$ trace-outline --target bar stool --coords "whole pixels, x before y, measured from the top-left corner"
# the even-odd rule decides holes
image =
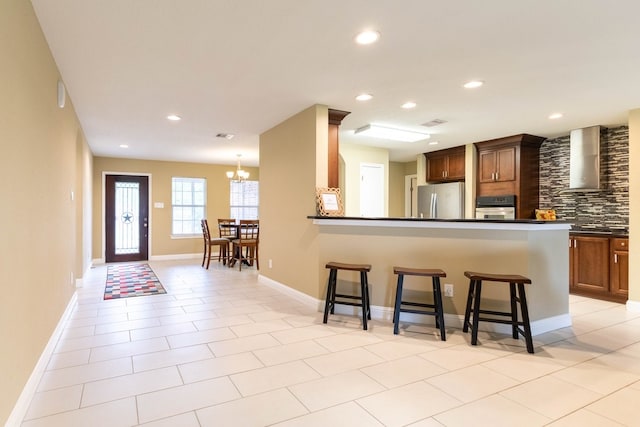
[[[421,269],[401,267],[394,266],[394,274],[398,274],[394,313],[394,334],[398,334],[399,322],[399,317],[401,312],[429,315],[435,316],[436,327],[440,330],[441,340],[446,342],[446,336],[440,282],[440,277],[446,277],[446,273],[442,270],[438,269]],[[431,277],[432,279],[434,302],[433,304],[402,301],[403,285],[404,275]],[[413,307],[429,308],[432,310],[424,310],[408,308],[403,308],[402,305]]]
[[[464,320],[463,332],[467,332],[470,326],[472,334],[471,345],[477,345],[478,325],[479,321],[507,324],[512,325],[512,335],[514,339],[518,339],[519,333],[524,336],[528,353],[534,353],[530,322],[526,300],[524,284],[532,284],[529,278],[519,275],[496,274],[465,271],[464,274],[470,281]],[[482,284],[482,280],[493,282],[509,283],[511,312],[503,312],[488,310],[482,310],[480,307]],[[522,321],[518,320],[517,302],[520,304],[520,310],[522,314]],[[481,317],[481,314],[488,314],[494,317]],[[473,315],[470,323],[470,317],[473,312]],[[501,317],[506,317],[509,319],[499,318]]]
[[[367,274],[371,269],[371,265],[365,264],[351,264],[335,262],[328,262],[325,267],[330,270],[327,288],[327,294],[325,304],[323,323],[327,323],[329,313],[334,314],[334,309],[336,304],[348,305],[362,308],[362,313],[363,329],[368,330],[367,319],[371,319],[368,281]],[[337,270],[343,270],[356,271],[360,272],[360,285],[361,291],[360,296],[341,294],[336,293],[337,281]],[[359,300],[359,303],[347,300]],[[343,299],[341,300],[336,300],[336,297]]]

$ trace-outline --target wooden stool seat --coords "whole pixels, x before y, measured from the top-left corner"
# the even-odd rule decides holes
[[[520,333],[524,336],[528,353],[534,353],[533,343],[524,285],[532,283],[530,279],[521,275],[484,273],[465,271],[464,275],[470,279],[464,322],[463,331],[467,333],[470,327],[472,334],[471,345],[477,345],[477,338],[479,321],[507,324],[511,325],[513,338],[518,339]],[[510,292],[510,312],[505,312],[490,310],[484,310],[480,308],[482,285],[482,281],[508,283]],[[520,311],[522,315],[522,321],[518,321],[518,313],[517,304],[520,304]],[[491,317],[480,316],[489,314]]]
[[[402,267],[394,266],[393,273],[398,275],[397,283],[396,296],[394,308],[394,334],[398,334],[399,326],[399,317],[401,312],[405,312],[417,314],[430,315],[435,316],[436,322],[436,327],[440,330],[441,340],[446,342],[446,335],[440,283],[440,277],[446,277],[446,273],[440,269],[426,269]],[[434,302],[433,304],[405,301],[402,299],[404,275],[413,276],[431,277],[433,290]],[[418,307],[421,309],[403,307],[403,306],[412,307]],[[431,310],[423,310],[426,308]]]
[[[335,305],[337,304],[361,307],[362,309],[363,330],[368,330],[367,319],[371,320],[368,280],[367,274],[371,269],[371,265],[367,264],[352,264],[336,262],[329,262],[324,267],[330,270],[327,287],[327,293],[324,312],[323,323],[327,323],[329,313],[334,314]],[[357,271],[360,272],[360,285],[361,291],[360,296],[355,295],[339,294],[336,292],[337,284],[337,270]],[[349,300],[357,300],[360,302],[353,302]]]

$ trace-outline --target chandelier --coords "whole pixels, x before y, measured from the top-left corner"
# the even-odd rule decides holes
[[[234,182],[242,182],[248,179],[249,175],[249,172],[247,172],[241,169],[240,160],[241,154],[237,154],[238,159],[237,163],[237,167],[236,171],[227,171],[226,174],[229,179]]]

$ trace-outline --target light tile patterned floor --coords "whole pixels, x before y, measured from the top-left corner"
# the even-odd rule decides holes
[[[536,354],[527,354],[523,343],[501,335],[481,334],[479,347],[471,347],[468,335],[449,327],[446,342],[441,342],[433,328],[413,324],[394,337],[390,323],[372,320],[369,331],[362,331],[357,316],[332,316],[328,325],[322,325],[322,314],[260,283],[255,268],[240,272],[214,263],[208,271],[194,260],[150,262],[168,294],[103,301],[106,266],[93,268],[78,293],[78,303],[49,362],[22,426],[182,426],[546,426],[639,426],[636,404],[640,401],[640,314],[627,311],[624,305],[571,296],[572,327],[535,337]]]

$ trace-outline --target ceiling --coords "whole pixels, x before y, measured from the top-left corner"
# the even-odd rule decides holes
[[[610,2],[599,0],[487,0],[483,1],[379,0],[334,0],[312,1],[288,0],[31,0],[94,155],[221,164],[234,164],[239,153],[245,166],[259,165],[259,134],[316,103],[351,112],[342,123],[339,141],[389,148],[391,161],[410,161],[423,152],[521,133],[550,137],[568,134],[571,129],[595,125],[613,126],[626,123],[628,110],[640,107],[639,1],[633,0]],[[430,140],[410,144],[355,136],[353,130],[372,122],[432,133]],[[372,28],[382,35],[377,43],[365,46],[354,43],[356,33]],[[479,89],[463,89],[462,84],[473,79],[485,81]],[[355,96],[366,91],[374,96],[369,102],[355,101]],[[447,122],[429,129],[421,125],[436,118]],[[418,104],[408,111],[399,106],[409,100]],[[166,120],[169,113],[183,117],[178,123]],[[232,140],[215,137],[219,133],[235,134]],[[549,114],[561,112],[561,119],[549,120]]]

